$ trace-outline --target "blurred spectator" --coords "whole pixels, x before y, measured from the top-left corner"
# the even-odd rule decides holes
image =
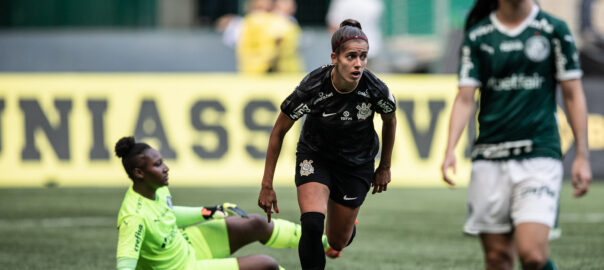
[[[242,26],[244,17],[237,14],[230,13],[224,15],[220,17],[216,20],[216,30],[222,34],[222,40],[224,44],[231,48],[236,48],[239,39],[241,34]],[[273,0],[251,0],[247,2],[245,9],[247,15],[256,12],[269,12],[273,7]]]
[[[384,71],[383,65],[386,64],[381,58],[382,54],[382,40],[383,40],[380,21],[384,8],[383,0],[332,0],[329,6],[326,20],[330,33],[334,32],[338,29],[341,22],[347,19],[354,19],[361,23],[364,32],[370,41],[368,56],[369,60],[367,65],[371,70],[380,72]]]
[[[241,34],[237,43],[238,71],[249,74],[259,74],[271,72],[301,72],[303,68],[301,59],[298,53],[298,44],[301,31],[297,22],[293,16],[296,10],[296,5],[294,0],[256,0],[271,7],[263,11],[259,9],[252,11],[243,18],[241,25]]]
[[[593,5],[596,0],[581,0],[580,19],[580,27],[581,35],[583,39],[584,43],[591,44],[595,44],[604,45],[604,40],[598,32],[593,25],[592,14]]]

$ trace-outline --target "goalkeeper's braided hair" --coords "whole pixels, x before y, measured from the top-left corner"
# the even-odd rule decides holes
[[[123,137],[116,143],[115,148],[115,154],[122,159],[122,164],[127,174],[130,179],[134,180],[134,177],[132,173],[133,169],[137,167],[139,162],[138,157],[147,149],[151,148],[148,144],[144,143],[137,143],[134,137],[131,136],[127,137]]]

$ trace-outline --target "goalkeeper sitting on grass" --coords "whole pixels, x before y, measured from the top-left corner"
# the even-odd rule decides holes
[[[173,206],[168,188],[168,168],[158,151],[143,143],[137,143],[133,137],[124,137],[117,142],[115,148],[116,155],[121,158],[125,170],[133,184],[127,191],[118,215],[118,228],[119,234],[117,250],[117,269],[216,269],[220,270],[243,269],[280,269],[278,263],[272,258],[266,255],[253,255],[235,258],[229,256],[243,246],[258,241],[267,246],[278,248],[297,248],[301,232],[300,225],[281,219],[273,219],[269,224],[263,216],[253,214],[247,215],[242,209],[231,203],[226,203],[211,207],[193,207]],[[323,242],[328,250],[327,241]]]

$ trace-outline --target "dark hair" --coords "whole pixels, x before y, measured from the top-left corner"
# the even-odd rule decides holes
[[[368,40],[365,34],[362,30],[361,24],[357,21],[353,19],[347,19],[342,22],[339,29],[332,35],[331,42],[332,48],[332,52],[339,53],[339,50],[342,44],[349,40],[354,39],[362,39],[368,43]]]
[[[490,13],[498,8],[498,1],[490,0],[476,0],[476,1],[472,9],[469,13],[466,19],[464,30],[467,31],[476,24],[483,19],[489,15]]]
[[[138,161],[137,156],[147,149],[151,148],[148,144],[144,143],[137,143],[134,137],[130,136],[128,137],[123,137],[119,139],[115,146],[115,152],[116,156],[122,158],[122,164],[127,174],[130,179],[134,180],[134,176],[132,174],[132,170],[138,165]]]

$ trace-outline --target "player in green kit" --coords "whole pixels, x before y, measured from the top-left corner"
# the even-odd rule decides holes
[[[587,112],[585,98],[580,79],[582,75],[573,38],[564,22],[544,12],[531,0],[477,0],[466,21],[465,38],[461,51],[459,74],[459,88],[451,114],[448,139],[443,163],[441,168],[444,181],[453,186],[453,182],[447,174],[449,168],[455,169],[456,162],[454,148],[474,111],[474,96],[476,89],[480,89],[478,121],[479,132],[472,148],[472,170],[468,193],[468,213],[464,231],[471,234],[479,234],[484,252],[486,269],[513,269],[515,255],[519,257],[523,269],[558,269],[548,256],[548,233],[555,223],[562,177],[562,158],[556,113],[556,86],[560,84],[565,105],[576,142],[576,154],[571,173],[576,197],[582,196],[587,192],[591,178],[587,138]]]
[[[116,155],[122,158],[122,163],[126,172],[133,183],[126,193],[118,217],[117,225],[119,233],[117,251],[117,269],[207,269],[220,270],[253,269],[281,269],[272,257],[264,255],[253,255],[235,258],[229,256],[240,248],[250,243],[258,241],[267,246],[278,248],[297,248],[301,233],[300,225],[281,219],[274,219],[269,224],[263,216],[255,214],[248,215],[234,204],[226,203],[211,207],[188,207],[172,205],[171,197],[168,187],[168,168],[158,151],[143,143],[137,143],[133,137],[124,137],[117,142],[115,148]],[[330,249],[324,235],[324,250]]]

